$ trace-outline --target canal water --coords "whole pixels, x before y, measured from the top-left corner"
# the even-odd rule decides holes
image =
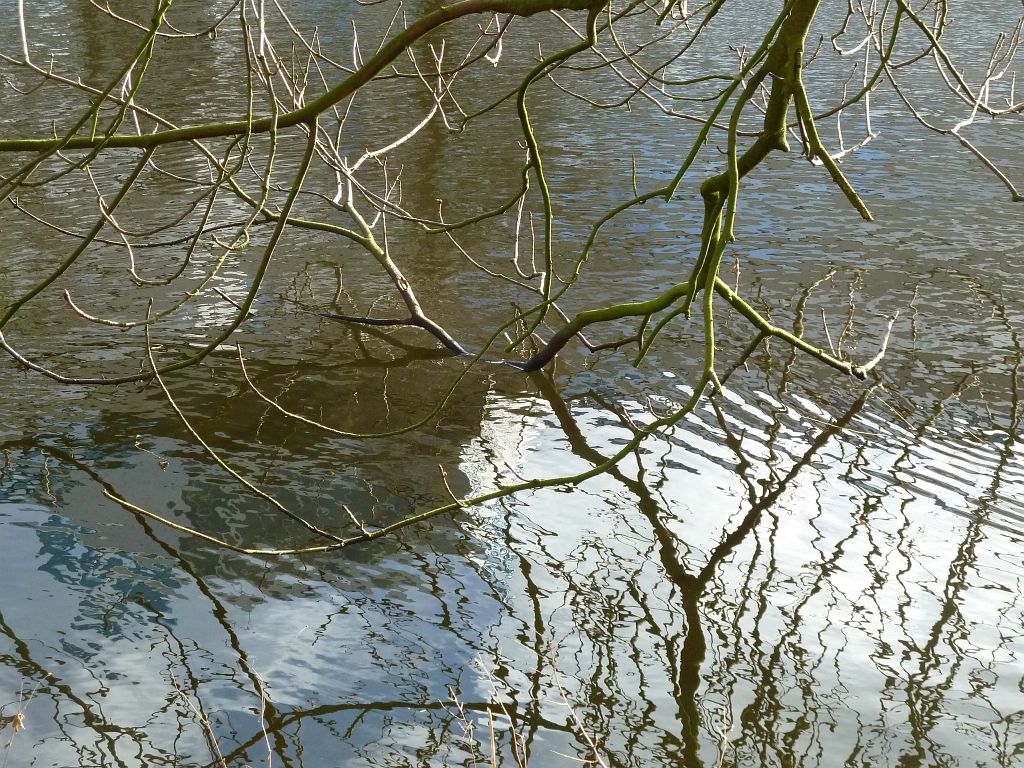
[[[243,486],[202,448],[157,384],[59,384],[6,358],[0,363],[0,760],[11,766],[361,766],[492,765],[570,766],[599,758],[606,766],[1021,766],[1024,762],[1024,463],[1020,439],[1024,312],[1024,207],[954,138],[923,130],[886,86],[872,98],[873,139],[842,165],[876,218],[863,223],[821,169],[793,153],[773,157],[745,182],[734,244],[721,274],[777,324],[861,362],[877,355],[894,315],[885,356],[866,382],[844,377],[774,340],[740,361],[753,330],[723,304],[716,313],[725,390],[674,427],[654,434],[616,468],[578,485],[541,489],[436,517],[377,540],[326,553],[274,557],[240,554],[133,511],[110,496],[241,548],[302,548],[321,540]],[[398,316],[401,306],[381,269],[359,246],[326,232],[288,231],[245,324],[203,363],[165,377],[172,401],[217,456],[306,521],[346,536],[384,524],[505,483],[582,471],[616,452],[640,425],[687,401],[704,354],[700,314],[671,323],[638,368],[629,349],[591,354],[571,343],[553,368],[531,375],[502,364],[498,345],[477,363],[441,353],[423,331],[354,329],[317,311]],[[631,112],[596,110],[543,81],[530,101],[559,220],[554,242],[565,276],[595,218],[633,193],[667,182],[695,134],[694,124],[637,101]],[[222,252],[207,237],[179,278],[166,285],[133,282],[118,242],[94,245],[66,275],[22,309],[3,334],[20,354],[68,377],[127,375],[149,367],[143,333],[89,323],[67,307],[64,289],[85,313],[135,320],[192,290]],[[496,206],[516,188],[524,155],[512,106],[507,103],[455,134],[438,118],[390,160],[408,210],[453,218]],[[686,276],[700,226],[698,182],[723,164],[714,137],[673,203],[647,203],[608,226],[565,304],[566,312],[649,297]],[[428,313],[475,353],[530,295],[475,269],[451,241],[393,219],[388,242]],[[90,177],[79,171],[20,193],[0,214],[0,304],[10,303],[67,255],[98,212]],[[236,22],[215,39],[167,40],[139,99],[180,125],[242,114],[241,41]],[[113,75],[139,38],[87,5],[50,2],[27,8],[34,58],[93,83]],[[251,280],[269,229],[257,227],[200,296],[151,330],[152,352],[163,363],[185,358],[230,321]],[[355,100],[343,142],[353,158],[410,130],[432,105],[421,83],[392,79]],[[570,31],[551,17],[513,24],[498,66],[481,61],[454,89],[465,110],[479,109],[519,78],[534,55],[571,43]],[[48,132],[84,105],[53,84],[23,96],[40,78],[4,61],[4,139]],[[298,28],[318,27],[324,49],[350,62],[354,20],[368,56],[395,7],[342,9],[311,0],[292,10]],[[727,47],[754,46],[772,3],[723,10],[697,60],[682,59],[674,76],[735,63]],[[976,2],[950,27],[951,47],[977,70],[996,34],[1010,30],[1021,9]],[[190,199],[179,182],[147,173],[117,219],[134,232],[166,223]],[[1024,183],[1024,123],[1016,117],[964,131],[1018,186]],[[512,275],[515,209],[507,216],[459,233],[459,246],[490,269]],[[237,340],[253,385],[283,407],[343,431],[386,432],[420,421],[459,382],[443,411],[412,432],[367,440],[338,436],[281,415],[240,374]],[[970,112],[923,74],[909,76],[924,114],[949,128]],[[182,264],[184,245],[134,249],[138,276],[165,280]],[[97,187],[110,197],[138,154],[109,152],[91,165]],[[623,88],[607,75],[568,74],[558,84],[606,100]],[[823,61],[811,91],[823,104],[840,91],[842,66]],[[286,185],[303,137],[285,133],[275,182]],[[155,155],[173,173],[206,172],[189,152]],[[522,217],[521,263],[528,263],[530,210],[539,234],[541,202],[532,196]],[[217,10],[195,2],[170,17],[192,29]],[[843,116],[847,145],[864,138],[863,111]],[[214,220],[236,221],[247,209],[225,195]],[[1,30],[2,53],[19,58],[18,25]],[[307,188],[331,196],[331,174],[317,170]],[[595,344],[632,331],[626,324],[593,330]],[[342,217],[311,195],[302,213]],[[826,4],[818,34],[834,30],[836,4]],[[838,143],[835,121],[822,121],[825,140]],[[410,19],[431,4],[409,3]],[[0,157],[6,175],[18,158]]]

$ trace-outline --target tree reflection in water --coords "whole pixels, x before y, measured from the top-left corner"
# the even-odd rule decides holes
[[[44,434],[5,440],[3,473],[12,575],[4,600],[1,686],[31,697],[3,709],[8,734],[20,706],[28,728],[11,739],[10,756],[68,765],[267,765],[327,765],[488,764],[493,719],[500,763],[513,766],[513,727],[533,765],[567,764],[593,756],[565,701],[609,765],[961,765],[983,751],[985,764],[1012,766],[1021,756],[1021,566],[1018,548],[1020,349],[1016,324],[999,296],[976,284],[1010,356],[1006,365],[962,374],[929,407],[903,407],[896,380],[826,397],[805,371],[762,351],[734,371],[726,392],[684,424],[645,443],[632,459],[568,494],[548,489],[404,530],[398,537],[337,553],[268,561],[234,555],[102,505],[101,489],[140,494],[156,507],[171,500],[192,525],[238,527],[250,541],[281,542],[293,535],[285,523],[211,477],[171,416],[152,422],[138,443],[154,452],[91,453],[81,435]],[[341,467],[322,456],[343,453],[344,441],[301,437],[265,414],[253,424],[251,396],[213,398],[219,384],[198,382],[183,395],[191,409],[217,420],[222,446],[237,449],[255,427],[262,456],[281,454],[267,481],[311,507],[343,492],[378,523],[454,493],[471,493],[501,478],[557,466],[599,464],[659,402],[615,401],[584,369],[566,378],[534,373],[528,383],[497,370],[477,378],[436,430],[405,444],[408,466],[396,465],[387,443]],[[384,379],[396,415],[416,402],[421,379],[387,373],[432,364],[405,350],[381,358],[384,347],[367,335],[346,374],[308,370],[291,382],[297,396],[332,402],[370,395]],[[113,409],[93,423],[94,442],[107,446],[131,422]],[[162,460],[168,464],[159,482],[131,480]],[[97,509],[93,522],[57,514],[55,509]],[[308,482],[295,490],[285,468],[299,466]],[[950,497],[974,499],[972,508],[943,509]],[[262,368],[264,384],[289,373]],[[448,465],[448,483],[426,466]],[[800,323],[810,291],[794,307]],[[429,478],[411,494],[412,478]]]
[[[994,2],[963,5],[974,11],[970,27],[934,18],[967,63],[990,62],[974,98],[961,69],[919,53],[930,49],[914,29],[904,45],[884,50],[907,5],[788,3],[803,31],[773,49],[801,78],[753,67],[766,23],[760,4],[705,4],[657,46],[654,5],[616,5],[620,26],[591,14],[601,57],[611,56],[627,81],[594,75],[609,59],[577,58],[535,83],[526,133],[512,97],[450,136],[444,121],[511,93],[546,54],[574,45],[583,17],[518,19],[496,70],[484,58],[459,75],[459,90],[442,73],[439,41],[432,51],[437,77],[393,77],[388,69],[320,133],[294,117],[300,101],[349,78],[345,64],[297,93],[274,84],[307,42],[275,15],[276,3],[235,5],[242,26],[158,47],[142,100],[169,124],[211,123],[248,113],[254,86],[296,130],[250,135],[248,119],[205,148],[162,146],[153,158],[117,148],[153,139],[74,137],[100,154],[69,154],[51,141],[54,91],[69,115],[88,115],[99,94],[87,84],[135,88],[116,74],[135,53],[142,29],[128,34],[98,6],[29,9],[27,31],[3,30],[6,94],[25,134],[1,136],[6,193],[0,321],[0,511],[5,582],[0,596],[0,718],[14,763],[130,765],[1012,766],[1024,759],[1018,213],[992,202],[1007,191],[1019,198],[1010,74],[1023,24]],[[575,339],[570,313],[600,308],[595,341],[660,337],[639,371],[622,354],[581,358],[569,343],[552,372],[528,376],[487,360],[473,366],[409,342],[427,338],[480,349],[496,328],[517,338],[519,360],[549,363],[520,326],[546,314],[550,342]],[[722,311],[703,327],[678,321],[702,278],[719,274],[778,326],[808,340],[803,352],[849,372],[893,329],[893,349],[870,386],[835,380],[776,337],[768,349],[744,319]],[[293,4],[298,29],[317,31],[308,62],[328,67],[321,50],[363,49],[398,34],[400,4]],[[565,488],[540,487],[465,509],[457,501],[526,479],[590,471],[691,397],[704,361],[727,389],[637,444],[617,466]],[[117,497],[236,548],[306,548],[319,528],[334,537],[379,530],[442,504],[453,512],[332,553],[261,559],[215,546],[112,503]],[[830,117],[843,113],[863,151],[841,172],[750,152],[753,128],[830,161],[810,131],[818,121],[829,144],[851,150]],[[163,383],[210,450],[202,449],[155,386],[87,389],[24,378],[16,362],[52,375],[143,381],[157,365],[209,355]],[[751,90],[728,131],[700,134],[704,113],[677,121],[660,112],[716,103],[716,94],[762,73],[766,100]],[[448,37],[446,67],[472,45],[492,53],[499,37],[467,22]],[[893,83],[872,96],[877,118],[845,101],[866,67]],[[864,56],[832,61],[826,43],[807,59],[794,41],[833,34],[836,54],[861,33]],[[51,178],[43,185],[22,166],[20,139],[34,135]],[[585,107],[558,88],[582,88],[586,102],[624,98],[629,114]],[[187,29],[204,29],[211,4],[174,5]],[[651,75],[729,74],[677,91]],[[213,454],[281,502],[272,505],[223,473]],[[561,316],[547,304],[559,281],[578,272]],[[878,214],[871,226],[838,215],[842,199]],[[340,433],[390,431],[427,417],[421,430],[355,441]],[[334,321],[401,322],[407,313],[419,335]],[[222,342],[239,340],[261,401]],[[979,168],[958,162],[953,140],[985,157]],[[417,312],[394,261],[416,285],[428,316]],[[697,163],[671,199],[689,146]],[[335,432],[284,417],[275,406],[300,412]],[[165,313],[141,342],[148,304]],[[976,117],[1001,114],[1010,140]],[[337,170],[363,168],[346,192]],[[272,49],[277,70],[249,68]],[[740,157],[761,169],[744,175],[738,202]],[[737,308],[726,284],[704,282]],[[446,223],[469,217],[450,242]]]

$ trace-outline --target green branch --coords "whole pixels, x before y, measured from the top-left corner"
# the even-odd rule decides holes
[[[432,31],[462,17],[483,13],[509,13],[521,16],[528,16],[551,10],[586,10],[604,5],[607,0],[465,0],[441,8],[418,19],[381,47],[377,53],[341,83],[302,107],[276,117],[267,117],[251,120],[238,120],[171,129],[142,135],[124,135],[105,137],[79,136],[64,138],[0,140],[0,152],[45,152],[57,149],[92,149],[102,146],[114,148],[150,148],[174,143],[233,136],[245,133],[261,134],[270,132],[275,126],[280,130],[309,123],[332,107],[355,93],[369,82],[417,40]]]
[[[621,319],[633,316],[648,318],[652,315],[668,307],[690,291],[689,283],[684,282],[676,285],[656,297],[645,301],[624,303],[602,308],[584,311],[579,313],[553,336],[544,347],[533,355],[521,368],[525,371],[536,371],[547,365],[570,340],[589,325]]]

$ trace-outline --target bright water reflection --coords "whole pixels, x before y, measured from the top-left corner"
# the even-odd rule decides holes
[[[503,702],[538,763],[582,751],[557,685],[612,764],[742,764],[848,764],[1012,765],[1020,758],[1022,654],[1019,451],[1010,425],[986,420],[974,377],[951,382],[929,410],[894,419],[898,399],[875,388],[823,403],[793,385],[780,392],[753,371],[734,393],[644,452],[642,483],[633,465],[568,493],[551,490],[406,532],[396,540],[331,556],[268,563],[230,555],[125,516],[98,495],[103,482],[144,497],[152,508],[176,496],[196,524],[244,527],[248,540],[279,541],[288,528],[214,478],[184,442],[153,427],[139,444],[161,455],[89,455],[93,439],[58,435],[6,440],[5,505],[4,687],[26,693],[28,730],[15,737],[12,754],[47,764],[208,764],[212,758],[197,719],[207,718],[230,765],[276,758],[295,765],[471,762],[487,744],[486,708]],[[623,434],[617,417],[581,392],[567,404],[551,381],[538,376],[528,392],[506,375],[480,393],[480,427],[453,443],[472,483],[486,483],[486,473],[533,472],[597,458]],[[352,483],[387,507],[386,486],[433,485],[425,465],[383,454],[366,457]],[[344,492],[310,458],[304,474],[320,479],[295,493],[321,505]],[[476,728],[469,740],[450,701],[450,685]],[[279,441],[296,461],[306,447]],[[644,408],[625,403],[638,419]]]
[[[1019,285],[1024,232],[1001,187],[942,142],[912,140],[909,127],[895,121],[849,168],[879,216],[871,227],[840,216],[825,180],[780,159],[772,178],[753,178],[738,249],[740,286],[772,307],[774,318],[824,343],[823,323],[860,356],[873,355],[888,314],[902,311],[879,381],[867,386],[839,379],[777,347],[760,351],[728,380],[727,392],[615,470],[575,488],[536,492],[407,529],[391,539],[326,555],[267,560],[236,555],[131,514],[103,495],[108,491],[234,543],[250,546],[301,545],[307,532],[241,490],[195,444],[156,388],[63,388],[2,363],[0,681],[8,765],[473,765],[490,764],[491,711],[501,764],[513,764],[513,731],[534,766],[570,765],[596,751],[613,766],[1015,766],[1024,761],[1024,468],[1019,440],[1023,297]],[[367,442],[324,436],[279,417],[242,385],[230,353],[170,378],[171,392],[211,443],[307,519],[337,530],[349,524],[342,503],[370,526],[509,479],[583,469],[615,451],[637,423],[685,399],[700,332],[682,326],[666,336],[638,371],[613,354],[587,361],[571,350],[553,378],[490,365],[474,370],[440,420],[410,435]],[[295,312],[334,291],[323,240],[296,237],[243,336],[255,382],[290,406],[347,430],[389,429],[404,424],[439,396],[464,364]],[[677,229],[694,211],[648,211],[614,231],[580,289],[579,300],[597,303],[655,288],[678,269]],[[56,296],[29,307],[15,331],[19,345],[63,363],[140,365],[140,349],[75,324]],[[587,165],[569,137],[585,122],[550,93],[535,110],[549,121],[553,172],[583,210],[606,205],[628,182]],[[0,236],[12,257],[0,292],[32,273],[58,238],[15,220]],[[420,174],[424,199],[457,182],[429,146],[405,173]],[[426,248],[407,254],[416,277],[444,286],[459,265]],[[486,141],[465,140],[458,150],[475,168],[514,175],[518,155],[503,165]],[[467,306],[438,293],[438,318],[479,343]],[[105,261],[74,284],[83,295],[105,300],[110,285]],[[674,132],[651,116],[643,138],[662,160]],[[723,328],[727,366],[750,337],[739,324]],[[215,299],[187,330],[196,336],[222,320]],[[494,298],[481,289],[468,306],[480,318]],[[373,298],[387,288],[369,279],[351,290]],[[593,128],[604,136],[624,127],[598,115]],[[80,53],[105,72],[110,50]],[[799,209],[777,191],[805,185]],[[241,269],[219,284],[229,292],[247,280]],[[112,312],[131,309],[129,296],[112,295]],[[846,339],[838,335],[851,308],[856,321]],[[380,109],[401,115],[402,102],[382,99]],[[164,205],[153,189],[149,214]],[[168,353],[183,341],[159,338]],[[959,185],[945,181],[954,161]]]

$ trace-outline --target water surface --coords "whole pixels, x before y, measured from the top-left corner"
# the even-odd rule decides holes
[[[157,386],[60,386],[7,360],[0,365],[0,508],[4,588],[0,600],[0,691],[7,765],[277,765],[306,766],[489,765],[492,728],[501,765],[514,765],[514,738],[536,766],[572,765],[597,753],[612,766],[1015,766],[1024,761],[1024,474],[1020,444],[1024,226],[1004,187],[951,139],[921,132],[886,92],[876,98],[876,139],[844,165],[877,218],[862,223],[817,167],[780,155],[749,180],[726,274],[780,324],[869,360],[898,310],[886,357],[870,382],[847,380],[776,343],[757,351],[688,419],[648,440],[616,469],[576,487],[544,489],[435,518],[389,538],[325,554],[273,558],[239,555],[125,510],[108,493],[241,547],[302,547],[311,534],[244,489],[196,443]],[[315,525],[352,534],[347,508],[366,526],[378,526],[503,482],[582,470],[617,451],[637,424],[684,402],[700,367],[700,323],[675,323],[637,369],[620,352],[589,356],[573,344],[552,371],[529,376],[493,363],[474,366],[441,416],[414,432],[370,441],[335,437],[280,416],[245,385],[232,347],[168,378],[167,387],[196,430],[239,471]],[[238,333],[252,381],[287,407],[346,431],[388,431],[423,416],[466,367],[415,332],[363,334],[309,312],[338,298],[342,309],[397,309],[387,279],[359,248],[316,232],[289,232],[249,319]],[[570,255],[596,215],[630,195],[632,149],[641,187],[666,181],[693,127],[639,104],[630,115],[589,110],[549,85],[538,85],[533,110],[563,219],[555,243]],[[183,287],[132,286],[121,249],[102,246],[21,312],[4,335],[25,354],[68,374],[129,373],[148,365],[142,335],[91,325],[67,310],[60,293],[116,317],[140,317],[150,295],[165,303]],[[650,296],[686,272],[699,222],[698,176],[677,203],[645,206],[608,229],[569,301],[568,310]],[[437,123],[402,153],[406,205],[430,212],[439,196],[451,200],[451,216],[493,205],[516,181],[522,156],[511,110],[497,111],[473,131],[453,136]],[[454,246],[395,224],[400,259],[431,314],[476,350],[523,295],[469,270]],[[184,124],[236,113],[243,96],[231,74],[240,41],[227,34],[220,45],[194,40],[155,62],[148,102]],[[51,4],[31,11],[32,40],[93,80],[108,76],[136,42],[126,34],[115,46],[94,11]],[[74,242],[7,207],[1,225],[0,303],[10,301]],[[430,106],[422,93],[390,82],[356,104],[350,140],[356,154]],[[211,291],[153,333],[159,359],[177,359],[228,321],[234,309]],[[79,232],[96,212],[91,192],[72,177],[20,199],[22,204]],[[508,266],[510,220],[468,231],[459,242],[489,264]],[[304,2],[295,17],[320,26],[326,45],[351,48],[349,18],[332,5]],[[154,176],[128,206],[140,228],[181,200],[175,185]],[[974,136],[1021,180],[1021,120]],[[48,130],[54,103],[4,92],[18,110],[3,136]],[[492,82],[512,83],[533,50],[510,46],[504,65],[467,75],[467,99]],[[264,232],[215,281],[230,296],[245,293]],[[751,338],[750,328],[722,310],[720,356],[727,370]],[[167,275],[181,260],[180,247],[140,254],[143,275]],[[997,3],[977,4],[978,34],[1009,27]],[[536,19],[529,28],[550,50],[569,38],[554,24]],[[722,20],[755,36],[761,16],[754,7]],[[99,183],[112,183],[131,158],[96,161]],[[192,286],[215,256],[210,244],[184,278]],[[18,50],[16,30],[6,29],[4,52]]]

